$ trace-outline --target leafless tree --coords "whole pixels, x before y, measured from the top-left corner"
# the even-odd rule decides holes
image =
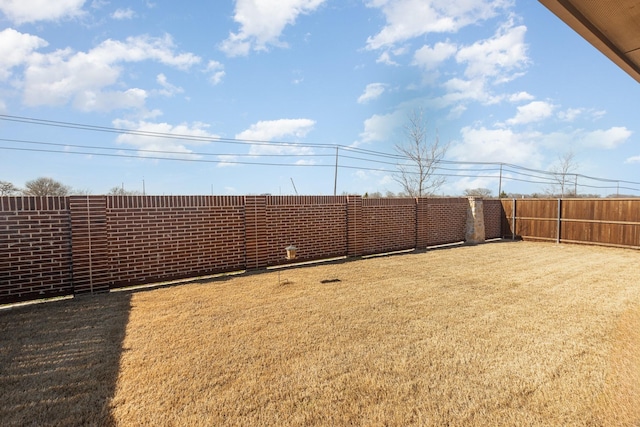
[[[118,186],[111,188],[107,194],[107,195],[128,196],[135,196],[142,195],[142,193],[138,191],[132,190],[125,190],[124,187]]]
[[[575,153],[571,150],[559,156],[557,162],[551,166],[550,171],[552,174],[553,183],[548,186],[545,193],[560,195],[560,197],[571,196],[577,196],[577,174],[574,172],[578,169],[578,164],[575,159]]]
[[[405,133],[405,141],[395,145],[396,151],[407,160],[398,164],[398,171],[393,178],[402,185],[403,191],[411,197],[422,197],[432,195],[445,183],[446,177],[436,174],[437,168],[444,157],[448,148],[448,144],[441,145],[437,133],[433,141],[428,141],[427,128],[422,109],[412,111],[408,118],[408,122],[404,129]]]
[[[28,181],[25,185],[23,192],[24,195],[33,196],[66,196],[71,192],[71,188],[51,178],[41,177],[34,180]]]
[[[6,181],[0,181],[0,196],[9,196],[19,192],[19,188],[18,188],[10,182]]]
[[[491,197],[492,193],[492,190],[485,188],[474,188],[472,189],[468,189],[464,190],[464,195],[469,197],[473,196],[474,197],[481,197],[486,198]]]

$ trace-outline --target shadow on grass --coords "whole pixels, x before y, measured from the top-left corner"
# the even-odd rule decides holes
[[[0,311],[0,419],[3,425],[114,425],[110,412],[110,403],[115,391],[124,336],[129,316],[131,295],[127,293],[90,296],[30,306],[20,307]]]

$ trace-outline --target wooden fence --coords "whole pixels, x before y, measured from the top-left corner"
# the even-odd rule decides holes
[[[559,243],[575,243],[640,249],[640,198],[632,199],[608,199],[502,199],[503,215],[503,236],[510,236],[530,240],[551,241]]]

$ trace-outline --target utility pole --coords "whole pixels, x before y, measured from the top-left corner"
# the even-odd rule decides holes
[[[502,193],[502,177],[503,163],[500,163],[500,170],[499,181],[499,185],[498,198],[500,198]]]
[[[338,152],[339,148],[340,147],[336,146],[336,152],[335,165],[334,184],[334,196],[336,196],[337,190],[337,186],[338,166]]]

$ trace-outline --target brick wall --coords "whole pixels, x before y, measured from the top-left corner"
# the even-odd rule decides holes
[[[106,198],[107,238],[112,287],[122,286],[190,277],[243,269],[245,260],[245,242],[244,201],[242,197],[193,196],[163,196],[123,197],[113,196]]]
[[[131,197],[109,196],[73,196],[65,198],[0,197],[0,303],[61,294],[102,292],[110,288],[245,269],[255,269],[285,263],[285,247],[292,244],[299,248],[296,262],[342,256],[356,256],[459,242],[465,239],[467,199],[364,199],[359,196],[139,196]],[[485,216],[489,237],[499,228],[501,210],[486,201]]]
[[[412,199],[363,199],[361,216],[360,229],[362,236],[362,255],[374,254],[416,248],[416,201]]]
[[[68,199],[61,197],[0,197],[0,303],[5,303],[68,294],[72,291],[70,228],[68,209]]]
[[[502,238],[502,219],[503,215],[502,207],[502,203],[500,199],[485,199],[483,202],[484,213],[485,233],[486,239]]]
[[[427,217],[424,221],[427,233],[426,246],[432,246],[464,241],[466,232],[467,210],[469,205],[467,198],[436,198],[434,199],[420,199],[426,204],[426,208],[423,213]]]
[[[265,216],[268,230],[264,243],[267,249],[266,262],[263,266],[280,264],[284,263],[286,254],[285,247],[292,244],[298,248],[296,261],[305,261],[342,256],[346,254],[347,249],[346,196],[266,196],[266,207]]]

